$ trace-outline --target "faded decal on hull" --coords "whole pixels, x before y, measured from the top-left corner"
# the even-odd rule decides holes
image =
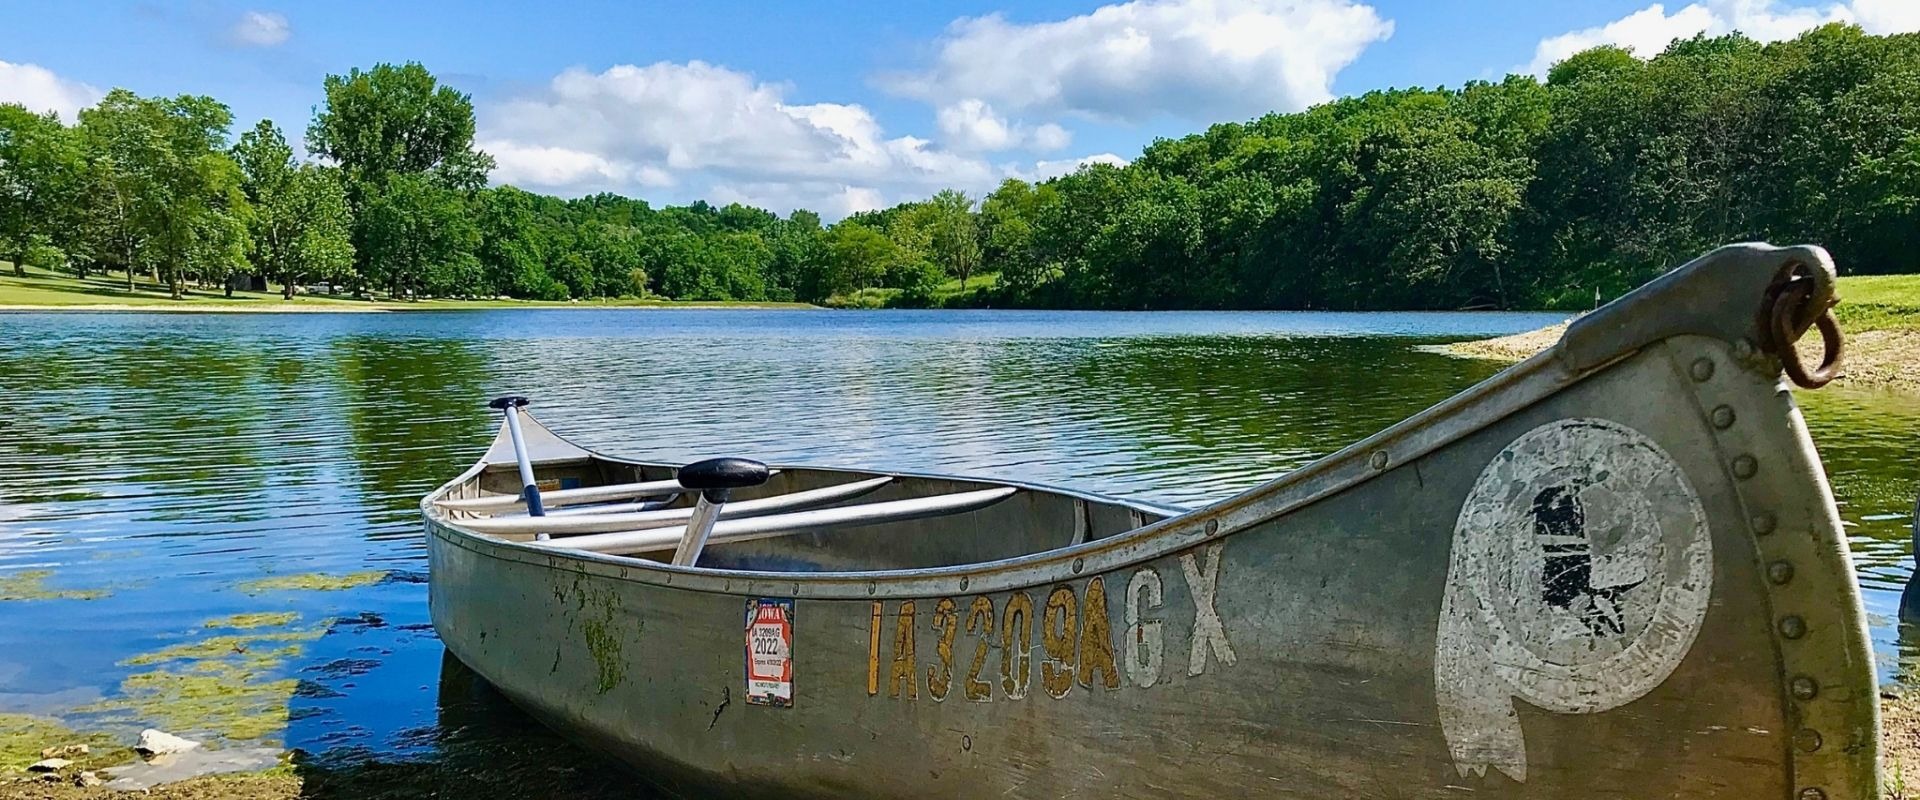
[[[882,638],[887,604],[874,601],[869,632],[867,693],[908,701],[917,699],[922,677],[928,697],[942,702],[952,695],[956,682],[966,702],[990,702],[997,695],[1008,700],[1024,700],[1032,689],[1034,664],[1038,660],[1038,684],[1049,698],[1065,698],[1078,686],[1086,690],[1113,691],[1128,683],[1143,690],[1162,682],[1165,657],[1163,578],[1157,568],[1149,566],[1125,573],[1052,586],[1038,604],[1030,591],[1014,591],[998,604],[989,596],[976,596],[963,602],[950,598],[902,601],[893,607],[891,638]],[[1187,676],[1202,676],[1212,665],[1231,666],[1236,656],[1214,599],[1222,569],[1222,544],[1216,543],[1178,557],[1193,605]],[[922,662],[915,646],[919,605],[933,603],[929,631],[934,643],[931,663]],[[1115,595],[1125,625],[1116,629],[1109,600],[1109,578],[1126,578],[1124,594]],[[997,680],[991,676],[991,660],[999,662]],[[891,653],[882,652],[884,641],[892,641]],[[887,666],[884,688],[881,679],[883,663]]]
[[[1557,713],[1598,713],[1632,702],[1662,683],[1687,655],[1700,627],[1711,593],[1711,546],[1703,507],[1678,465],[1650,438],[1616,422],[1590,418],[1555,421],[1527,432],[1503,449],[1481,473],[1463,505],[1456,524],[1435,655],[1437,699],[1443,731],[1458,771],[1483,776],[1488,765],[1519,781],[1526,780],[1527,756],[1513,697]]]

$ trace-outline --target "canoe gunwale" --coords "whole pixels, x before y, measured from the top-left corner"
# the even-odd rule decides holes
[[[465,529],[439,511],[433,501],[489,465],[485,459],[423,499],[421,506],[431,528],[458,545],[490,556],[699,591],[744,595],[771,592],[798,598],[837,599],[909,598],[966,591],[977,593],[1013,589],[1122,569],[1217,540],[1361,484],[1485,428],[1667,338],[1692,333],[1750,345],[1760,336],[1755,312],[1726,298],[1753,298],[1753,309],[1783,265],[1809,264],[1817,275],[1833,275],[1832,259],[1820,248],[1740,244],[1718,248],[1576,321],[1559,343],[1448,399],[1316,461],[1220,501],[1103,539],[994,561],[907,570],[805,572],[746,571],[672,565],[643,559],[558,549],[492,538]],[[1039,484],[932,474],[873,472],[898,476],[977,480],[1165,513],[1172,510]],[[1756,352],[1743,366],[1779,376],[1778,362]],[[622,464],[647,464],[589,452],[595,457]]]
[[[673,565],[644,559],[564,549],[498,539],[468,530],[438,512],[433,500],[488,467],[483,460],[421,501],[431,530],[457,546],[496,558],[690,590],[746,596],[768,594],[814,599],[882,599],[1007,590],[1120,570],[1217,540],[1365,482],[1483,428],[1570,385],[1595,370],[1573,375],[1548,352],[1535,356],[1454,397],[1315,462],[1226,499],[1122,533],[1076,545],[987,562],[907,570],[816,572],[747,571]],[[1150,513],[1170,513],[1173,509],[1038,484],[1004,481],[987,481],[1030,490],[1051,492],[1086,500],[1115,503]],[[965,480],[983,479],[933,474],[872,473]],[[635,462],[594,454],[615,464]]]
[[[1734,700],[1743,708],[1767,707],[1766,728],[1733,729],[1729,735],[1766,736],[1764,758],[1752,764],[1784,782],[1787,797],[1876,798],[1881,784],[1875,670],[1860,595],[1831,489],[1778,361],[1764,349],[1755,311],[1784,266],[1799,265],[1831,278],[1832,262],[1820,249],[1735,245],[1708,254],[1576,321],[1557,345],[1411,417],[1303,467],[1220,501],[1186,512],[1041,485],[956,476],[845,470],[852,474],[935,478],[1017,487],[1172,517],[1093,541],[992,561],[924,569],[822,572],[741,571],[694,567],[503,540],[468,530],[434,501],[472,481],[497,462],[486,457],[421,501],[431,555],[453,563],[456,575],[483,560],[518,566],[487,569],[491,577],[532,578],[540,570],[652,587],[649,602],[695,601],[657,588],[720,596],[792,598],[809,601],[873,601],[877,621],[882,602],[1012,592],[1117,573],[1247,532],[1247,543],[1272,543],[1255,531],[1291,514],[1310,522],[1319,511],[1305,508],[1388,475],[1520,414],[1583,410],[1584,394],[1558,406],[1555,396],[1593,378],[1581,391],[1612,398],[1613,405],[1594,408],[1602,418],[1625,403],[1640,403],[1626,419],[1659,418],[1685,434],[1687,473],[1719,487],[1706,528],[1714,543],[1709,568],[1745,590],[1716,597],[1702,612],[1726,632],[1736,623],[1746,692]],[[458,579],[453,589],[435,592],[434,613],[451,651],[505,689],[526,676],[474,644]],[[552,698],[528,692],[515,702],[552,713],[558,727],[595,729]],[[1629,750],[1687,747],[1686,741],[1642,741],[1622,732]],[[1644,393],[1623,381],[1652,375],[1662,389]],[[646,464],[594,454],[612,464]],[[847,611],[819,608],[827,620]],[[1678,733],[1708,735],[1694,726]]]

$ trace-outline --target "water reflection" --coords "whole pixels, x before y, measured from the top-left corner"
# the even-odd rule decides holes
[[[1399,420],[1493,373],[1493,366],[1414,351],[1418,343],[1526,330],[1552,320],[1536,315],[528,311],[353,316],[0,315],[0,387],[21,409],[0,421],[0,576],[46,573],[33,600],[0,600],[0,713],[32,711],[129,735],[143,720],[77,711],[109,707],[153,653],[192,647],[226,633],[209,622],[240,613],[280,612],[290,630],[319,631],[281,662],[239,659],[249,681],[285,691],[285,717],[263,740],[302,751],[301,768],[314,795],[631,796],[633,779],[557,740],[447,663],[427,621],[417,497],[468,464],[494,427],[482,403],[496,393],[528,393],[550,425],[591,445],[675,462],[722,454],[856,466],[993,474],[1184,506],[1216,499],[1314,459]],[[1831,390],[1804,395],[1807,415],[1843,506],[1886,677],[1920,660],[1920,642],[1893,622],[1910,564],[1906,522],[1920,465],[1920,404],[1903,397]],[[248,592],[249,581],[299,576],[292,588]],[[372,572],[378,581],[335,580]]]

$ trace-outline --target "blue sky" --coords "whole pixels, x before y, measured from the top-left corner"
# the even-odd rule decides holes
[[[7,2],[0,4],[0,99],[71,113],[115,85],[147,94],[209,93],[233,106],[240,130],[265,116],[297,138],[319,100],[322,76],[384,61],[419,61],[476,100],[482,145],[501,162],[495,179],[565,196],[607,189],[660,202],[745,201],[782,210],[813,207],[830,218],[954,186],[977,194],[1009,176],[1031,178],[1061,173],[1088,159],[1127,160],[1153,139],[1384,87],[1449,85],[1537,70],[1579,48],[1612,41],[1651,55],[1673,37],[1738,29],[1762,39],[1785,38],[1820,22],[1845,19],[1880,33],[1920,29],[1920,0],[1707,0],[1659,5],[1637,0],[1138,0],[1128,3],[1035,1],[1011,6],[967,3],[574,3],[328,2]]]

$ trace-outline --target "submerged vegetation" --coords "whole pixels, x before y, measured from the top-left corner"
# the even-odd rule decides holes
[[[210,97],[145,98],[116,89],[73,123],[0,104],[0,260],[87,276],[119,272],[131,294],[140,273],[182,298],[197,284],[221,293],[272,282],[284,297],[324,283],[323,295],[556,300],[655,296],[685,300],[799,301],[854,306],[1010,305],[1091,308],[1590,308],[1715,245],[1742,240],[1823,243],[1850,274],[1913,271],[1920,248],[1920,34],[1872,36],[1838,23],[1769,45],[1736,34],[1679,40],[1650,60],[1607,46],[1572,55],[1548,73],[1447,88],[1378,91],[1150,144],[1130,165],[1093,164],[1038,184],[1011,179],[981,199],[953,190],[828,224],[804,208],[783,216],[747,205],[662,207],[607,193],[568,201],[486,183],[493,159],[475,148],[473,104],[416,63],[330,75],[305,137],[318,162],[298,162],[278,125],[266,120],[234,139],[230,109]]]
[[[255,612],[253,613],[241,613],[206,621],[202,626],[211,629],[248,629],[268,627],[283,627],[295,621],[299,616],[297,612]]]
[[[8,574],[0,574],[0,601],[73,599],[82,600],[92,600],[106,597],[109,593],[104,590],[53,589],[46,586],[47,580],[54,574],[48,570],[29,570]]]
[[[122,718],[176,732],[190,732],[233,740],[256,740],[277,734],[288,723],[288,703],[300,681],[282,676],[288,666],[304,652],[305,644],[325,634],[326,626],[287,630],[260,630],[269,627],[280,627],[292,621],[292,615],[265,613],[239,615],[215,622],[250,630],[244,633],[215,635],[123,659],[122,666],[157,668],[130,675],[121,682],[117,695],[78,709],[84,713],[101,715],[106,719]]]
[[[24,772],[28,766],[45,758],[42,752],[74,745],[86,745],[87,752],[82,754],[67,750],[68,758],[76,762],[78,770],[121,763],[132,757],[131,749],[114,742],[112,738],[103,734],[80,734],[56,720],[25,714],[0,714],[0,776]]]
[[[387,572],[375,570],[336,575],[323,573],[313,573],[262,578],[241,583],[238,587],[243,593],[256,594],[273,591],[297,590],[308,591],[337,591],[361,587],[379,583],[387,577]]]

